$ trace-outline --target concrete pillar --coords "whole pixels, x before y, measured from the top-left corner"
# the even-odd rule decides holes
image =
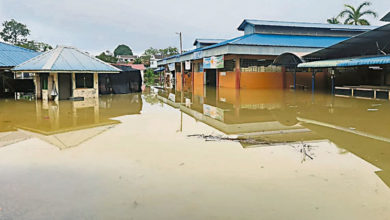
[[[35,73],[34,80],[35,89],[35,93],[36,99],[40,99],[42,97],[41,93],[41,89],[40,76],[38,73]]]
[[[236,61],[235,64],[236,80],[236,84],[235,88],[238,89],[240,89],[241,88],[240,83],[241,79],[240,81],[241,77],[240,64],[240,58],[236,58],[235,61]]]
[[[331,73],[331,87],[332,95],[335,95],[335,75],[333,70]]]
[[[294,68],[293,76],[294,90],[296,90],[296,68]]]
[[[98,98],[99,97],[99,93],[98,80],[98,73],[94,73],[94,78],[93,76],[94,80],[94,84],[95,94],[95,98]]]
[[[315,70],[313,70],[312,75],[312,91],[313,95],[315,91],[315,77],[316,75]]]

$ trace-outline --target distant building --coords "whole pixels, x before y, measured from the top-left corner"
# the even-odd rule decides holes
[[[0,42],[0,96],[13,96],[15,92],[34,92],[34,86],[31,74],[25,73],[14,75],[10,70],[11,68],[24,62],[40,54],[41,53],[2,42]]]
[[[17,74],[22,73],[31,73],[34,75],[35,93],[36,97],[45,100],[66,100],[72,98],[81,98],[85,99],[90,98],[97,98],[99,94],[98,81],[98,74],[113,74],[121,72],[121,70],[83,52],[73,47],[61,46],[57,46],[56,48],[33,58],[13,68],[12,71]]]
[[[210,46],[215,44],[220,43],[226,40],[227,39],[211,39],[197,38],[193,44],[196,48],[202,48],[208,46]]]
[[[162,59],[165,57],[162,55],[151,55],[150,60],[150,68],[153,68],[154,69],[158,67],[158,65],[157,61]]]
[[[118,59],[118,63],[134,63],[134,61],[139,57],[135,55],[117,55],[116,58]]]

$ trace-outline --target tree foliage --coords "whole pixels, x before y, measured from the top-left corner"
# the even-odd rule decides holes
[[[26,37],[30,34],[30,30],[28,29],[26,25],[18,22],[13,19],[9,20],[11,21],[6,21],[2,24],[3,28],[3,29],[0,33],[1,38],[6,42],[13,43],[11,44],[16,44],[23,43],[27,41]]]
[[[45,43],[32,40],[28,41],[22,42],[15,44],[18,46],[28,49],[33,50],[39,52],[45,52],[54,48],[50,45]]]
[[[174,47],[170,47],[159,49],[155,49],[157,48],[150,47],[149,49],[145,50],[144,55],[146,56],[157,55],[161,55],[165,57],[175,55],[179,53],[178,48]]]
[[[151,69],[147,69],[144,74],[144,80],[146,85],[153,85],[155,81],[156,77],[156,75],[155,75],[153,70]]]
[[[143,60],[139,57],[134,60],[134,64],[143,64]]]
[[[133,53],[130,47],[126,45],[125,45],[121,44],[123,45],[118,45],[116,49],[115,48],[114,53],[115,57],[119,55],[133,55]]]
[[[119,60],[116,57],[108,55],[104,52],[103,52],[99,55],[95,57],[105,62],[111,63],[115,63]]]
[[[327,19],[327,23],[332,24],[338,24],[342,23],[338,20],[338,16],[336,17],[334,17]]]
[[[339,17],[343,18],[346,17],[344,24],[353,25],[370,25],[370,23],[364,18],[363,17],[367,15],[370,15],[376,18],[377,17],[377,13],[371,10],[367,10],[363,11],[363,8],[367,6],[371,6],[371,2],[364,2],[361,4],[356,8],[350,5],[346,4],[345,5],[346,9],[339,14]]]

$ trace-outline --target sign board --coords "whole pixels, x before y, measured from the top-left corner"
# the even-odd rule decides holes
[[[220,121],[224,121],[224,113],[223,109],[222,109],[212,106],[205,104],[203,104],[203,111],[204,115],[205,115],[218,120]]]
[[[175,63],[172,63],[168,64],[168,67],[169,71],[175,71]]]
[[[215,69],[224,68],[224,56],[211,56],[213,57],[203,58],[203,68],[206,69]]]
[[[191,70],[191,61],[185,61],[185,70]]]

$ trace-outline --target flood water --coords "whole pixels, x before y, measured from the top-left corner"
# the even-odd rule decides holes
[[[331,96],[326,94],[313,94],[309,92],[219,89],[205,87],[182,93],[172,90],[152,90],[141,94],[117,95],[102,96],[98,99],[79,102],[64,101],[58,102],[0,100],[0,219],[390,219],[390,101],[369,100]]]

